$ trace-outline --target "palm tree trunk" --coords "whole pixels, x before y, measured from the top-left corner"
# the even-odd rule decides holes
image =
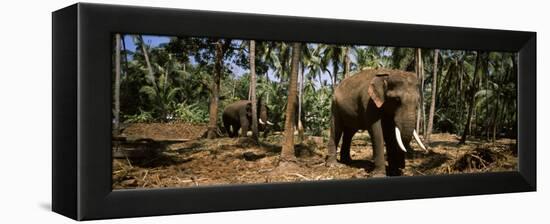
[[[298,101],[298,118],[297,122],[298,136],[299,143],[303,142],[304,136],[304,131],[301,113],[302,115],[302,104],[303,100],[302,98],[303,92],[304,72],[304,68],[303,63],[300,63],[300,67],[301,69],[299,78]]]
[[[498,98],[497,98],[493,116],[492,129],[492,142],[495,143],[496,139],[496,134],[497,130],[498,118],[497,120],[499,114],[498,113],[500,104],[499,103],[500,99]]]
[[[477,75],[479,67],[481,57],[480,56],[481,52],[478,52],[476,58],[474,70],[474,76],[470,93],[468,105],[468,113],[466,121],[466,123],[462,136],[460,140],[460,144],[464,144],[466,141],[467,136],[470,132],[472,116],[475,111],[475,93],[477,90]]]
[[[433,122],[435,111],[435,105],[437,93],[437,80],[438,64],[438,60],[439,50],[435,48],[434,55],[433,73],[432,82],[432,88],[431,101],[428,120],[428,124],[427,131],[425,137],[426,141],[430,142],[430,136],[432,132],[433,126]]]
[[[464,71],[464,63],[462,62],[459,67],[458,61],[458,57],[455,61],[455,63],[457,67],[459,82],[458,95],[457,93],[458,101],[456,110],[458,111],[461,108],[458,108],[459,106],[465,104],[463,103],[466,97],[465,98],[465,93],[463,81]],[[459,120],[463,120],[464,115],[463,114],[465,113],[459,113],[461,114],[459,118]]]
[[[270,80],[268,72],[266,70],[265,75],[265,85],[269,87],[270,85]],[[265,91],[264,89],[264,93],[266,94],[266,103],[268,106],[269,102],[269,98],[270,94],[271,91]]]
[[[295,113],[295,109],[297,94],[297,85],[298,67],[300,56],[301,44],[297,42],[298,43],[293,43],[292,52],[292,57],[290,79],[288,91],[287,106],[286,111],[286,115],[284,135],[284,142],[282,148],[281,157],[281,161],[291,161],[295,160],[294,149],[294,142],[293,117]]]
[[[127,74],[128,68],[129,68],[128,63],[128,52],[126,48],[125,38],[124,35],[121,35],[122,50],[124,54],[123,60],[124,60],[125,69],[125,73],[123,74]]]
[[[286,44],[284,43],[282,43],[280,47],[281,47],[281,51],[284,51],[280,53],[282,54],[281,66],[281,70],[279,74],[279,79],[280,83],[283,83],[283,81],[287,72],[288,53],[288,48],[286,48]]]
[[[249,82],[248,96],[248,98],[246,99],[251,100],[251,98],[252,90],[251,89],[252,87]]]
[[[500,119],[499,126],[500,128],[508,126],[507,125],[507,110],[509,103],[508,104],[504,98],[503,101],[501,104]]]
[[[145,46],[144,40],[142,35],[137,36],[139,37],[142,50],[146,63],[148,71],[148,75],[147,78],[150,83],[155,86],[155,79],[153,69],[149,58],[148,51]]]
[[[350,75],[349,74],[351,67],[351,61],[349,55],[350,47],[345,47],[344,50],[344,57],[343,61],[344,65],[343,71],[344,75],[344,78],[346,78]]]
[[[338,77],[337,79],[338,69],[338,57],[336,56],[334,56],[332,60],[333,66],[332,79],[333,77],[333,92],[336,89],[337,85]]]
[[[217,137],[217,120],[218,116],[217,115],[219,100],[219,93],[221,78],[221,74],[223,63],[223,56],[224,52],[222,40],[220,38],[215,44],[215,56],[214,73],[213,82],[210,89],[211,91],[209,110],[209,121],[207,137],[209,139],[213,139]]]
[[[232,98],[231,96],[232,100],[235,96],[236,88],[237,84],[237,80],[236,77],[233,81]]]
[[[415,56],[416,64],[416,69],[417,77],[420,82],[419,89],[420,98],[417,112],[416,129],[416,130],[420,132],[420,127],[422,118],[423,106],[423,66],[421,53],[421,49],[417,47]]]
[[[489,141],[490,139],[490,134],[489,134],[491,126],[487,123],[486,134],[486,140]],[[489,119],[490,110],[489,107],[489,103],[487,103],[485,108],[486,114],[485,118],[488,119]],[[488,90],[489,76],[487,73],[484,77],[486,77],[485,84],[485,90]]]
[[[256,91],[256,82],[255,61],[255,42],[254,40],[250,40],[250,46],[249,50],[250,62],[250,99],[252,102],[252,122],[251,120],[252,126],[252,136],[255,141],[259,140],[258,139],[258,123],[257,112]]]
[[[120,87],[121,65],[121,54],[120,50],[121,40],[121,35],[117,33],[115,36],[115,74],[114,99],[114,118],[113,129],[116,135],[118,135],[120,130],[119,131],[120,113]]]
[[[422,134],[425,135],[426,133],[427,128],[426,121],[426,113],[425,108],[426,110],[425,103],[424,95],[425,83],[425,79],[424,72],[422,72],[421,84],[421,88],[422,90],[420,93],[421,106],[422,120],[421,122],[422,126]]]

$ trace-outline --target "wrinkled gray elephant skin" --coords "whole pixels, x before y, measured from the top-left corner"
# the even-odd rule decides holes
[[[331,109],[332,113],[330,135],[328,143],[328,152],[327,165],[333,165],[337,163],[336,155],[338,144],[342,138],[342,143],[340,151],[340,162],[345,163],[351,162],[350,149],[352,137],[359,130],[367,130],[371,138],[373,150],[374,163],[375,167],[372,175],[378,176],[389,175],[401,175],[401,170],[405,165],[405,151],[412,150],[409,143],[413,137],[419,142],[415,129],[417,104],[419,100],[419,92],[416,74],[399,70],[379,69],[377,70],[364,70],[341,81],[335,90],[332,101]],[[386,173],[384,154],[384,145],[387,153],[388,168]],[[424,148],[420,141],[419,145]]]
[[[241,137],[246,137],[248,131],[252,129],[252,102],[247,100],[241,100],[230,104],[225,108],[222,117],[224,127],[230,138],[231,137],[238,137],[239,133],[239,129],[241,129]],[[268,126],[273,125],[268,119],[268,111],[267,106],[259,98],[257,102],[257,107],[258,129],[264,131],[264,137],[266,137],[269,130]]]

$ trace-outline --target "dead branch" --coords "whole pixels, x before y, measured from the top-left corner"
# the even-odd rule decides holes
[[[486,161],[480,157],[474,154],[471,154],[469,155],[479,160],[480,164],[483,165],[484,168],[488,168],[487,167],[485,164]]]
[[[125,156],[127,162],[130,168],[132,169],[133,167],[128,157],[129,156]]]
[[[148,170],[145,170],[145,173],[142,179],[142,181],[144,181],[148,174]]]
[[[311,179],[305,176],[298,173],[291,173],[287,175],[291,175],[296,176],[303,179],[307,181],[311,180]]]

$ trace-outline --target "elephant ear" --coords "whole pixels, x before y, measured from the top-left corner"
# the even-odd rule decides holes
[[[375,78],[374,77],[369,85],[368,93],[370,97],[378,108],[382,107],[385,101],[385,96],[384,92],[387,87],[387,82],[386,80],[388,76],[388,74],[377,74]]]

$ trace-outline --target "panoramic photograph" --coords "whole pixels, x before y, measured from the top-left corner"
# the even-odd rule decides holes
[[[355,179],[388,178],[395,176],[418,176],[517,171],[517,53],[509,52],[357,45],[236,39],[205,37],[185,37],[132,34],[114,34],[112,40],[112,189],[182,187]]]

